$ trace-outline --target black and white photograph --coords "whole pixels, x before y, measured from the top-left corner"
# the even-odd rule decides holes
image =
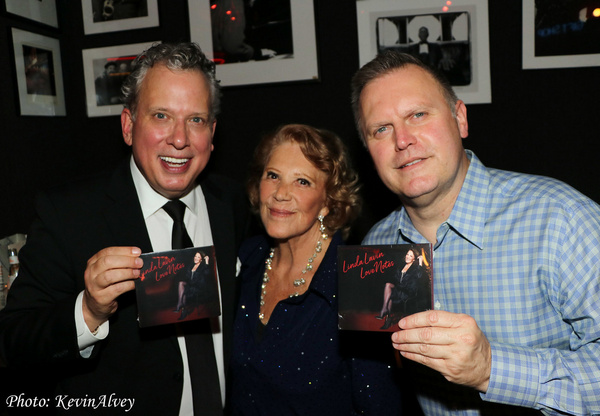
[[[15,57],[15,63],[21,115],[61,116],[66,114],[63,85],[61,60],[59,40],[14,28],[12,32]]]
[[[157,0],[82,0],[82,9],[85,34],[102,33],[158,26],[159,22],[157,4]]]
[[[5,0],[6,10],[8,12],[17,15],[54,27],[58,28],[58,23],[56,7],[56,0]]]
[[[571,67],[600,66],[600,2],[592,0],[570,0],[558,2],[551,0],[538,0],[534,2],[523,1],[523,69],[529,69]]]
[[[376,28],[378,53],[388,49],[392,49],[411,54],[444,74],[453,86],[464,86],[473,83],[470,34],[470,14],[466,12],[457,12],[455,13],[441,13],[418,15],[387,16],[378,18]]]
[[[411,54],[443,73],[448,79],[461,99],[468,103],[491,103],[491,89],[489,67],[488,13],[486,3],[463,0],[448,2],[441,2],[430,0],[409,0],[401,2],[390,0],[356,0],[359,43],[359,58],[361,67],[383,50],[392,49]]]
[[[91,49],[84,49],[82,53],[84,68],[84,75],[86,90],[87,113],[89,117],[119,115],[123,108],[121,97],[121,85],[131,71],[131,65],[138,54],[151,46],[152,43],[134,44]]]
[[[148,7],[147,0],[92,0],[93,19],[94,23],[116,20],[144,17],[148,17]]]
[[[318,79],[318,70],[313,5],[311,0],[198,0],[189,3],[191,40],[198,43],[202,49],[216,64],[217,75],[223,86],[256,84]]]

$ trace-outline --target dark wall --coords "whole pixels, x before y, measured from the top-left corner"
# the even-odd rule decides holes
[[[161,27],[84,36],[80,1],[57,0],[60,29],[55,29],[2,12],[0,18],[0,76],[2,81],[0,104],[2,127],[0,141],[0,237],[27,231],[33,215],[32,199],[37,190],[104,167],[114,162],[128,151],[121,138],[119,116],[88,118],[86,114],[82,56],[83,49],[161,40],[176,41],[189,39],[187,1],[158,0]],[[522,70],[521,2],[489,2],[489,15],[492,104],[468,105],[470,135],[465,143],[489,166],[557,177],[574,186],[595,200],[600,202],[599,165],[597,152],[600,86],[599,67],[563,69]],[[368,156],[360,144],[355,131],[349,103],[349,82],[358,65],[358,55],[355,0],[315,0],[316,30],[320,76],[320,81],[225,88],[210,169],[243,181],[249,157],[261,134],[283,123],[306,123],[335,131],[346,141],[363,181],[367,205],[363,217],[356,227],[355,238],[359,238],[373,222],[389,212],[396,204],[395,198],[379,183]],[[11,26],[60,39],[67,112],[66,117],[42,117],[20,116],[12,47]]]

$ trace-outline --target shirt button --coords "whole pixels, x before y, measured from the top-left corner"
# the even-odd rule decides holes
[[[441,310],[442,306],[441,302],[438,300],[436,300],[434,304],[434,309],[437,310]]]

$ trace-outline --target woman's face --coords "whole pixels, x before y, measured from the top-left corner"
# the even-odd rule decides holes
[[[278,240],[288,240],[309,234],[312,239],[313,233],[307,233],[312,230],[318,232],[318,214],[326,216],[329,211],[326,205],[326,174],[314,166],[303,154],[298,144],[294,142],[286,142],[275,148],[264,169],[259,188],[259,206],[261,219],[268,234]]]
[[[202,257],[200,253],[196,253],[194,257],[194,263],[196,264],[200,263],[200,262],[202,259]]]
[[[410,250],[406,253],[405,258],[405,262],[408,264],[413,263],[415,259],[415,255],[413,251],[411,250]]]

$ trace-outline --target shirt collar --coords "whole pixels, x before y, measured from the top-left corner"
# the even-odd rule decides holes
[[[480,249],[483,249],[485,224],[488,214],[488,196],[490,180],[489,172],[472,151],[466,150],[467,156],[471,162],[460,193],[457,199],[447,222],[457,233]]]
[[[446,224],[459,235],[481,249],[483,248],[485,223],[488,213],[487,205],[490,179],[489,174],[484,166],[472,151],[465,150],[470,163],[463,185]],[[403,208],[398,211],[398,228],[403,239],[417,243],[422,242],[424,239],[414,227],[405,209]]]
[[[130,162],[131,173],[141,206],[144,218],[145,219],[153,215],[163,207],[169,200],[154,190],[143,175],[136,164],[132,155]],[[180,199],[189,209],[192,213],[196,213],[198,201],[197,200],[196,192],[192,191]]]

